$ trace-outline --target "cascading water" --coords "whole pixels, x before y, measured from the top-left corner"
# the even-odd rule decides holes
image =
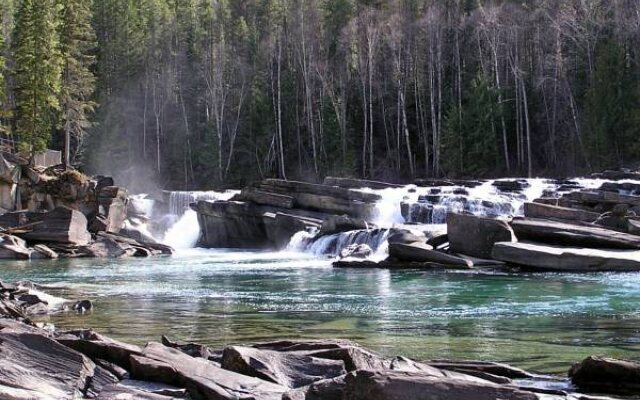
[[[169,206],[170,216],[175,221],[164,234],[163,243],[171,246],[176,249],[185,249],[192,248],[196,245],[200,235],[200,229],[196,212],[189,208],[191,204],[201,201],[225,201],[230,199],[238,193],[237,191],[227,191],[223,192],[207,191],[176,191],[170,193],[169,198],[170,202]]]
[[[378,229],[348,232],[315,238],[313,234],[305,233],[294,238],[291,246],[316,255],[338,256],[343,248],[354,245],[365,244],[372,248],[374,252],[373,258],[381,258],[388,248],[387,237],[391,228],[408,228],[422,231],[428,234],[435,232],[442,233],[446,232],[446,215],[453,212],[463,212],[475,215],[496,218],[507,218],[523,215],[524,204],[544,196],[558,196],[564,193],[578,190],[598,188],[607,181],[595,179],[577,179],[569,181],[558,181],[536,178],[534,179],[504,179],[479,182],[469,182],[465,185],[419,187],[415,185],[377,190],[367,188],[357,189],[360,191],[379,194],[382,198],[376,205],[376,214],[373,219]]]

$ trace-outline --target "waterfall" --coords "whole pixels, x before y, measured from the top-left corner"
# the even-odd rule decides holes
[[[169,217],[173,219],[174,223],[169,226],[164,235],[162,242],[177,249],[186,249],[195,247],[200,236],[200,227],[198,221],[197,213],[189,208],[191,204],[201,201],[227,201],[240,192],[229,190],[224,192],[208,191],[179,191],[171,192],[169,197],[170,201],[169,208],[170,213]]]
[[[215,192],[217,191],[172,191],[169,196],[169,211],[171,215],[182,216],[189,208],[191,204],[200,201],[213,201],[228,200],[238,193],[237,191]]]

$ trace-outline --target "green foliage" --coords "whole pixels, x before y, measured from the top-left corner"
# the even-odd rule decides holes
[[[16,128],[22,151],[32,154],[46,149],[51,138],[60,104],[59,97],[61,86],[62,57],[60,52],[58,31],[59,23],[59,8],[54,0],[22,0],[17,12],[13,48],[14,61],[16,66],[14,73],[15,83],[15,98],[17,115]]]
[[[77,151],[81,144],[86,132],[92,125],[90,118],[95,109],[96,104],[92,99],[96,83],[96,79],[91,69],[95,62],[94,50],[96,46],[96,38],[91,21],[92,16],[91,5],[91,0],[65,0],[60,2],[62,13],[62,22],[60,26],[60,46],[63,66],[62,85],[60,93],[61,121],[62,129],[74,138]]]
[[[451,106],[446,117],[442,151],[443,167],[447,173],[454,175],[464,175],[470,173],[488,173],[498,169],[498,147],[499,139],[496,132],[496,127],[499,122],[501,114],[501,108],[498,101],[498,91],[488,81],[482,73],[478,73],[471,83],[464,96],[461,111],[457,105]]]
[[[586,140],[590,159],[594,168],[598,169],[623,166],[627,162],[638,159],[640,155],[640,145],[638,141],[640,134],[640,88],[637,78],[633,72],[628,50],[613,41],[607,40],[600,45],[597,50],[594,83],[586,95],[587,123],[587,136]]]

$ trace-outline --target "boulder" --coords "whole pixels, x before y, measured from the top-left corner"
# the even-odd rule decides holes
[[[122,242],[110,237],[97,236],[94,242],[89,245],[84,246],[80,249],[83,254],[89,257],[100,258],[124,258],[133,256],[138,252],[135,248],[129,244]]]
[[[83,398],[85,389],[89,386],[90,380],[94,376],[95,364],[83,355],[60,344],[46,336],[32,333],[24,333],[6,332],[0,331],[0,352],[3,360],[0,364],[0,399],[28,399],[51,400]]]
[[[300,353],[282,352],[247,347],[231,346],[224,349],[222,360],[222,368],[242,374],[255,377],[294,389],[309,385],[317,381],[334,378],[345,374],[344,362],[315,357]]]
[[[33,250],[31,254],[31,259],[56,259],[60,256],[57,253],[45,245],[41,244],[33,246]]]
[[[100,359],[114,364],[127,370],[131,369],[130,360],[130,356],[143,354],[140,347],[116,341],[99,334],[92,330],[70,330],[56,333],[56,340],[63,345],[81,353],[94,360]]]
[[[388,243],[401,244],[424,243],[428,240],[427,239],[423,232],[418,232],[402,229],[392,228],[389,232],[387,239]]]
[[[211,362],[203,359],[190,357],[179,350],[166,347],[159,343],[150,343],[143,349],[142,356],[131,355],[131,362],[132,366],[131,373],[133,378],[183,387],[187,388],[191,397],[196,400],[230,400],[254,398],[268,400],[280,400],[282,396],[288,389],[283,386],[223,369]]]
[[[162,345],[172,348],[178,349],[184,353],[192,357],[198,358],[209,359],[213,357],[216,352],[208,347],[200,344],[192,343],[180,343],[170,340],[167,336],[163,335],[161,338]]]
[[[15,234],[26,240],[41,243],[55,243],[77,245],[87,245],[91,240],[91,236],[87,229],[87,218],[79,211],[63,207],[59,207],[51,211],[43,213],[33,212],[16,212],[0,215],[0,227],[17,229]]]
[[[484,400],[537,400],[540,398],[535,394],[511,387],[498,385],[490,382],[481,382],[477,380],[455,379],[440,375],[424,372],[378,371],[360,370],[347,375],[343,398],[345,400],[393,400],[397,399],[426,400],[459,400],[463,399]]]
[[[588,272],[607,271],[640,271],[640,250],[602,250],[583,248],[572,248],[529,243],[508,243],[496,243],[492,255],[494,259],[513,264],[542,270]]]
[[[447,226],[450,249],[453,252],[480,258],[487,259],[491,258],[491,254],[494,244],[498,242],[517,242],[514,232],[506,221],[474,216],[465,214],[449,213],[447,216]]]
[[[536,219],[514,219],[511,225],[517,236],[521,240],[526,240],[557,245],[563,245],[577,247],[582,247],[620,249],[640,249],[640,237],[638,236],[629,234],[591,225],[583,225]]]
[[[201,233],[199,245],[203,247],[222,248],[242,248],[261,249],[268,248],[272,246],[267,237],[263,217],[263,209],[252,203],[231,201],[225,202],[215,202],[199,201],[196,206]]]
[[[25,241],[15,236],[8,235],[4,234],[0,234],[0,259],[21,260],[27,260],[31,258],[32,251],[28,249]]]
[[[453,267],[471,268],[475,265],[471,261],[457,256],[448,254],[442,251],[434,250],[432,246],[426,244],[416,243],[411,244],[389,243],[389,255],[399,261],[417,262],[424,263],[435,263]]]
[[[105,232],[118,233],[124,226],[125,221],[127,217],[128,195],[127,191],[125,189],[115,186],[107,186],[100,189],[98,193],[98,215],[104,216],[106,220]]]
[[[640,363],[634,361],[622,360],[610,358],[593,356],[587,358],[581,362],[574,365],[569,371],[569,375],[573,383],[581,389],[585,390],[621,394],[636,394],[640,392]]]
[[[365,259],[371,256],[374,252],[372,248],[366,244],[354,244],[349,246],[348,246],[341,250],[339,256],[340,259],[350,258]]]
[[[597,213],[579,209],[569,208],[543,204],[534,202],[535,203],[525,203],[524,208],[524,213],[527,218],[550,219],[577,221],[592,223],[596,221],[599,217],[601,215]]]

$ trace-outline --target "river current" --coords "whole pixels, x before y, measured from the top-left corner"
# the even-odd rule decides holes
[[[171,240],[182,247],[174,257],[143,259],[109,260],[90,259],[22,262],[3,262],[0,266],[0,277],[3,281],[30,280],[46,286],[45,291],[57,296],[74,299],[87,298],[94,302],[94,311],[83,315],[68,312],[40,318],[61,328],[90,327],[113,338],[139,344],[158,340],[163,333],[175,340],[191,341],[216,346],[289,338],[348,338],[386,355],[403,355],[419,359],[477,359],[506,362],[540,372],[566,372],[571,363],[593,354],[640,359],[640,273],[613,274],[508,273],[499,271],[447,272],[332,269],[330,259],[315,253],[290,252],[266,253],[195,249],[187,249],[193,240],[193,214],[186,213],[170,232]],[[397,201],[391,196],[384,196],[390,204]],[[398,218],[398,214],[390,211],[391,218]]]

